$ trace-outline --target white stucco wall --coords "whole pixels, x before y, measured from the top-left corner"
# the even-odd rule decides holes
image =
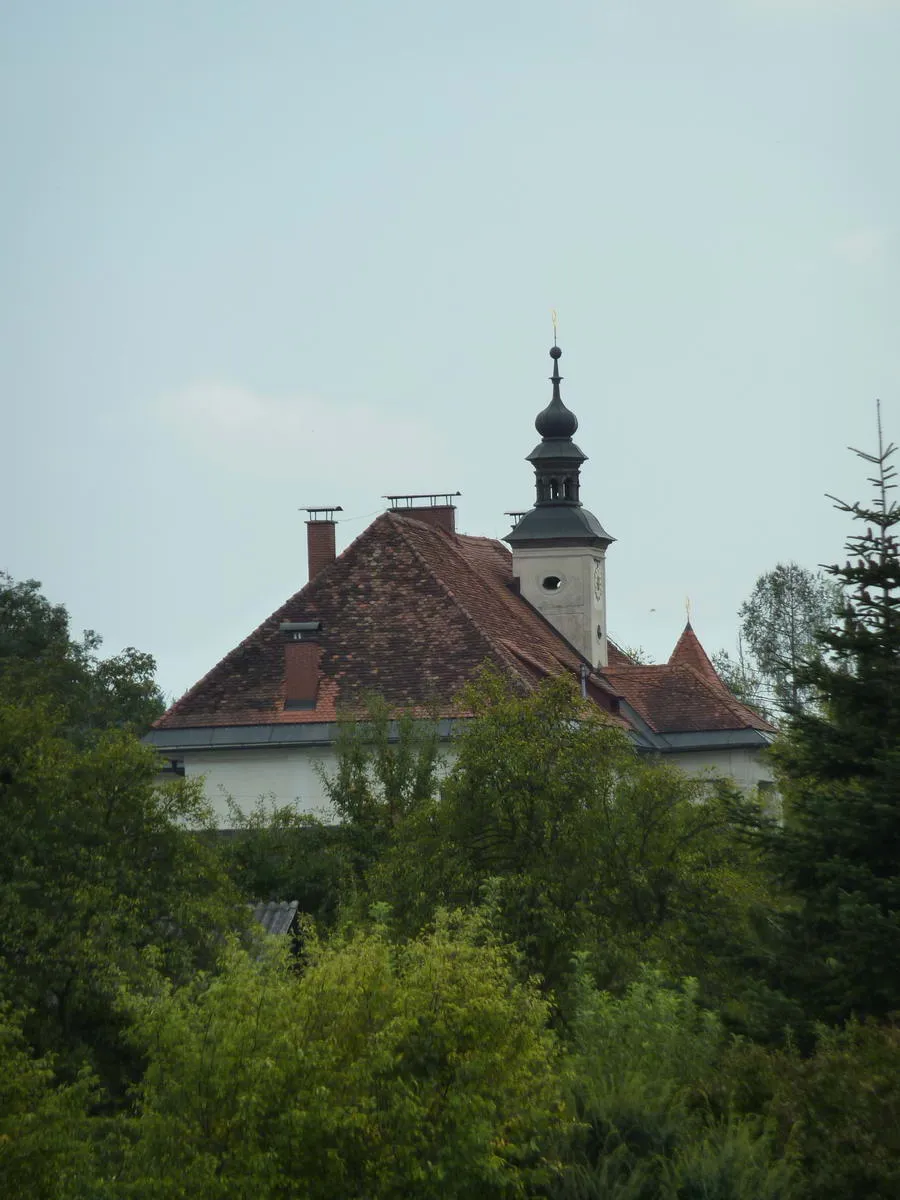
[[[332,772],[336,765],[334,750],[328,747],[287,747],[221,749],[201,751],[186,751],[183,756],[186,777],[205,776],[204,792],[215,813],[219,828],[230,827],[227,803],[228,795],[246,813],[252,809],[260,798],[273,799],[280,805],[294,804],[303,812],[330,819],[326,796],[318,768]]]
[[[204,795],[212,807],[219,828],[227,828],[231,825],[227,801],[229,796],[245,814],[253,809],[260,798],[281,805],[293,804],[303,813],[310,813],[326,821],[334,819],[322,781],[321,771],[331,775],[337,770],[337,759],[333,747],[288,747],[224,749],[183,752],[185,776],[189,778],[204,777]],[[438,771],[442,774],[449,769],[455,756],[450,746],[440,748]]]
[[[534,607],[573,645],[595,666],[607,664],[606,599],[605,551],[599,547],[515,547],[513,553],[513,574],[518,578],[521,595]],[[543,586],[543,579],[553,575],[561,581],[558,590],[548,591]]]
[[[336,757],[332,747],[279,747],[186,751],[183,756],[186,777],[204,776],[204,793],[214,812],[220,829],[230,827],[227,798],[231,797],[244,812],[249,812],[261,797],[281,805],[294,804],[302,811],[328,820],[332,819],[320,773],[322,769],[331,774],[336,768]],[[749,749],[678,752],[664,759],[692,776],[712,773],[731,778],[742,788],[751,790],[761,781],[772,781],[772,770],[759,752]],[[444,746],[441,755],[441,770],[448,771],[454,756],[450,746]]]
[[[711,773],[730,778],[740,787],[746,790],[754,789],[760,782],[772,782],[774,777],[772,770],[765,758],[757,749],[730,749],[681,752],[665,756],[667,760],[690,776],[696,776]]]

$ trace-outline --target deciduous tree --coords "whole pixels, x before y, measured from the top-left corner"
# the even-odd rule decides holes
[[[621,983],[642,959],[665,960],[676,974],[696,969],[712,943],[719,971],[731,955],[746,954],[753,940],[748,913],[767,904],[760,865],[734,836],[731,807],[742,802],[727,784],[691,779],[657,760],[639,757],[620,728],[605,724],[594,707],[582,701],[574,681],[559,676],[526,696],[512,694],[501,679],[488,675],[464,696],[474,718],[455,745],[457,758],[436,799],[419,805],[397,829],[395,841],[368,877],[375,896],[391,904],[402,929],[412,933],[427,922],[436,904],[487,905],[504,937],[522,949],[530,968],[556,990],[565,990],[576,951],[587,948],[600,979]]]
[[[739,608],[740,628],[737,657],[721,650],[714,658],[714,664],[724,680],[737,697],[768,715],[776,717],[808,706],[814,696],[810,685],[803,682],[803,670],[807,662],[821,653],[817,635],[832,622],[839,600],[839,589],[825,574],[808,570],[795,562],[780,563],[758,578],[750,596]]]
[[[190,829],[204,828],[208,814],[197,789],[186,780],[156,787],[157,756],[123,730],[109,730],[80,746],[67,736],[68,714],[55,709],[49,699],[11,703],[0,700],[0,976],[0,995],[28,1013],[24,1030],[39,1054],[54,1051],[63,1069],[74,1072],[80,1062],[89,1061],[113,1088],[124,1084],[133,1066],[119,1041],[122,1019],[116,1004],[121,985],[140,986],[158,976],[182,979],[213,958],[224,930],[238,928],[247,917],[224,873],[214,848]]]
[[[70,735],[83,738],[115,725],[142,734],[164,710],[163,698],[155,680],[155,664],[153,656],[130,647],[105,660],[98,655],[102,640],[97,633],[87,629],[79,641],[71,636],[68,612],[63,605],[53,605],[40,591],[40,584],[34,579],[16,583],[8,574],[0,571],[0,678],[6,696],[28,698],[36,694],[52,696],[56,709],[65,711]]]
[[[148,1200],[180,1194],[207,1200],[256,1196],[269,1200],[301,1196],[313,1200],[431,1196],[452,1198],[520,1196],[547,1182],[558,1168],[556,1154],[565,1125],[555,1039],[547,1028],[548,1008],[533,986],[516,981],[507,956],[474,918],[439,916],[434,929],[401,946],[379,924],[325,948],[313,949],[300,977],[276,957],[259,962],[233,949],[219,974],[138,1006],[136,1036],[149,1061],[121,1194]]]

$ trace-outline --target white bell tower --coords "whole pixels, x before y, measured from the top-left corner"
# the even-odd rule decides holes
[[[608,665],[606,605],[606,550],[613,540],[580,501],[580,467],[587,457],[571,439],[578,426],[577,418],[561,401],[558,362],[562,352],[556,344],[549,352],[554,361],[552,400],[534,422],[542,440],[528,458],[534,465],[536,478],[536,506],[522,516],[506,539],[513,551],[513,573],[519,582],[520,594],[541,613],[595,668]]]

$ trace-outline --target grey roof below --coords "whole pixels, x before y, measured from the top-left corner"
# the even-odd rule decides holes
[[[701,750],[752,748],[760,749],[771,745],[775,735],[749,727],[735,730],[718,730],[695,732],[668,732],[659,736],[666,744],[667,752],[674,753]]]
[[[636,711],[625,700],[620,700],[620,710],[632,726],[631,737],[638,750],[667,754],[745,749],[761,751],[772,744],[774,736],[765,732],[751,728],[732,730],[717,730],[693,732],[672,732],[661,734],[651,729]]]
[[[526,460],[535,463],[545,460],[549,462],[557,461],[562,462],[576,461],[580,464],[588,460],[588,456],[569,438],[544,438],[526,458]]]
[[[267,933],[282,936],[289,933],[300,906],[298,901],[271,901],[259,903],[252,907],[253,918],[260,924]]]
[[[548,544],[608,546],[614,539],[604,529],[596,517],[580,504],[562,501],[550,501],[533,508],[522,517],[511,532],[503,539],[514,547],[530,543]]]
[[[192,728],[154,729],[148,732],[141,741],[163,752],[255,747],[316,746],[332,745],[337,741],[341,725],[337,722],[295,723],[196,727]],[[438,735],[441,741],[452,738],[455,722],[445,718],[438,721]],[[394,720],[389,727],[389,740],[396,741],[399,736],[399,724]]]

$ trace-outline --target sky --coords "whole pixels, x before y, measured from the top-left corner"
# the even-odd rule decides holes
[[[75,629],[96,628],[109,654],[131,644],[155,655],[166,696],[177,697],[307,580],[303,505],[342,505],[337,548],[346,547],[385,506],[385,493],[458,491],[459,531],[501,537],[533,497],[534,417],[550,397],[551,308],[558,312],[564,399],[579,418],[583,501],[617,540],[608,551],[608,619],[612,637],[664,661],[684,624],[687,597],[695,630],[709,651],[735,647],[738,608],[760,573],[790,559],[811,568],[840,559],[850,525],[825,496],[867,497],[866,468],[846,447],[874,448],[876,397],[882,400],[886,437],[900,441],[900,1],[882,0],[457,0],[453,3],[272,0],[0,0],[0,567],[68,606]]]

